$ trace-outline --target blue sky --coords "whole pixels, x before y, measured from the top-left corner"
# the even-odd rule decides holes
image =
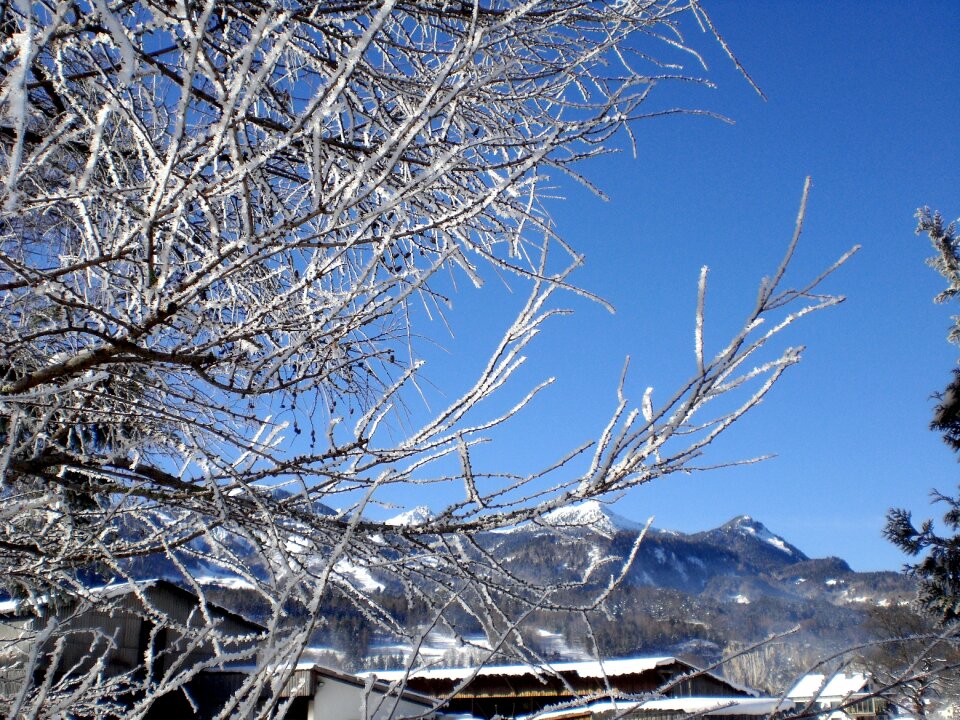
[[[839,555],[861,570],[899,567],[905,559],[879,536],[884,514],[890,505],[908,507],[924,518],[931,512],[927,493],[932,486],[951,491],[958,481],[956,460],[928,428],[932,392],[943,387],[959,355],[943,338],[954,310],[931,304],[942,280],[922,262],[930,253],[928,243],[912,234],[917,205],[939,207],[950,217],[960,216],[960,5],[953,3],[771,3],[709,4],[720,31],[769,98],[756,101],[716,51],[709,61],[718,86],[703,102],[735,119],[736,126],[691,120],[658,124],[634,169],[618,164],[610,211],[636,246],[639,264],[665,268],[659,299],[674,282],[688,295],[671,299],[689,312],[696,264],[709,264],[715,282],[729,288],[731,307],[744,307],[752,298],[752,285],[788,237],[803,176],[812,175],[814,184],[797,272],[810,273],[856,242],[864,247],[829,285],[849,298],[845,304],[797,329],[798,340],[809,347],[804,361],[753,418],[747,418],[717,453],[775,452],[779,457],[763,464],[644,488],[618,506],[627,515],[655,514],[657,525],[684,530],[706,528],[738,513],[752,514],[813,556]],[[611,299],[638,330],[652,310],[632,300],[629,291]],[[683,237],[697,237],[695,247],[678,247],[669,228],[676,217],[688,227]],[[583,232],[570,215],[569,238],[576,245]],[[629,276],[615,284],[629,288]]]
[[[907,507],[923,518],[937,512],[929,503],[929,489],[955,490],[958,480],[956,459],[928,428],[932,393],[943,387],[959,353],[944,340],[954,309],[932,304],[941,279],[924,264],[930,245],[913,234],[915,208],[927,204],[954,218],[960,213],[960,3],[862,3],[840,2],[712,2],[706,4],[720,32],[769,98],[761,101],[711,39],[690,26],[687,40],[705,56],[716,89],[688,85],[658,88],[649,108],[680,106],[717,111],[736,121],[732,125],[701,117],[666,117],[637,124],[638,150],[589,162],[582,171],[611,196],[606,202],[564,182],[557,185],[565,199],[548,205],[562,236],[588,258],[573,280],[614,304],[617,314],[570,297],[575,316],[555,324],[532,348],[530,363],[511,391],[517,393],[540,377],[557,376],[557,383],[477,461],[526,470],[595,435],[614,404],[616,382],[626,355],[632,358],[629,393],[637,403],[647,384],[664,394],[693,371],[692,327],[698,268],[710,266],[706,338],[714,350],[754,301],[758,279],[774,269],[791,233],[805,175],[814,178],[804,235],[792,272],[798,282],[815,274],[856,243],[862,251],[828,283],[829,290],[847,295],[847,302],[796,327],[788,340],[808,347],[803,361],[760,408],[720,441],[705,461],[720,462],[767,453],[778,457],[757,465],[665,479],[639,488],[616,504],[615,511],[638,520],[654,515],[656,526],[690,532],[714,527],[739,514],[750,514],[812,556],[843,556],[856,570],[897,569],[907,559],[880,537],[888,507]],[[462,287],[452,316],[458,336],[443,341],[448,353],[428,374],[444,390],[477,364],[521,297],[492,282],[482,292]]]

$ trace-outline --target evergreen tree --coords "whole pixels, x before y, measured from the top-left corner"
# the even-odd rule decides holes
[[[936,534],[932,520],[923,521],[919,529],[914,526],[910,512],[903,509],[892,509],[888,514],[884,536],[914,558],[928,552],[919,563],[908,566],[908,571],[920,581],[920,602],[925,608],[934,613],[946,624],[960,620],[960,492],[954,498],[933,490],[934,502],[944,502],[948,508],[942,521],[952,536]],[[925,207],[917,211],[918,223],[917,234],[927,234],[937,253],[927,262],[947,280],[947,288],[934,298],[937,303],[947,302],[960,295],[960,239],[955,221],[945,225],[942,215]],[[930,429],[940,432],[948,446],[960,454],[960,369],[954,369],[952,379],[938,399]],[[960,346],[960,316],[955,316],[947,339]]]

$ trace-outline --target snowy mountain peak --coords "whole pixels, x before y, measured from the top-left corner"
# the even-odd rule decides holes
[[[432,519],[432,514],[428,506],[417,506],[396,516],[385,521],[387,525],[398,526],[412,526],[424,524]]]
[[[733,531],[745,536],[752,537],[770,545],[790,556],[804,557],[797,549],[788,543],[782,538],[772,533],[760,522],[747,515],[742,515],[734,518],[722,526],[721,530]]]
[[[753,529],[765,528],[761,522],[756,520],[751,515],[740,515],[733,518],[722,526],[723,529],[729,529],[734,530],[738,529],[755,528]]]
[[[642,531],[643,525],[630,520],[611,511],[599,501],[591,500],[577,505],[560,508],[549,513],[543,517],[544,524],[557,528],[582,528],[589,529],[602,534],[614,534],[618,532],[627,532],[636,533]]]

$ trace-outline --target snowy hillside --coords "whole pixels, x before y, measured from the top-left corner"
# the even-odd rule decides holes
[[[432,517],[429,507],[423,506],[417,506],[417,507],[399,514],[385,521],[387,525],[398,526],[414,526],[423,524],[429,521]]]
[[[738,516],[717,528],[693,534],[649,528],[628,569],[623,567],[645,525],[617,514],[601,503],[590,502],[553,511],[540,521],[478,536],[482,549],[511,572],[542,585],[587,580],[584,596],[601,587],[625,570],[622,584],[608,598],[609,615],[598,614],[591,619],[595,638],[607,655],[687,654],[712,663],[733,643],[758,641],[772,634],[798,628],[790,641],[807,653],[855,643],[867,613],[904,604],[913,594],[912,582],[895,573],[855,573],[839,558],[812,559],[754,517]],[[368,618],[334,596],[323,610],[330,621],[315,639],[343,668],[385,667],[403,660],[412,650],[411,643],[367,626]],[[522,629],[530,646],[552,659],[579,659],[593,651],[583,643],[589,634],[568,616],[539,613]],[[461,637],[430,629],[420,652],[446,664],[474,661],[483,644],[479,627],[472,627],[468,618]],[[334,566],[335,582],[356,592],[386,595],[400,591],[380,566],[343,559]],[[186,559],[195,573],[223,605],[257,611],[245,605],[249,579],[233,577],[218,566]],[[386,521],[408,533],[431,520],[428,507],[415,507]],[[175,569],[154,563],[142,566],[143,574],[177,579]],[[228,545],[231,552],[242,555],[245,547],[239,538]],[[215,550],[203,540],[198,541],[201,555]],[[416,608],[410,608],[410,623],[415,627]],[[312,508],[313,512],[332,513],[328,508]],[[322,565],[326,559],[318,557],[309,562]],[[435,541],[426,535],[424,545]]]
[[[598,501],[593,500],[578,505],[558,509],[544,516],[544,524],[554,529],[577,529],[605,535],[620,533],[637,533],[643,530],[644,525],[628,519],[611,511]]]

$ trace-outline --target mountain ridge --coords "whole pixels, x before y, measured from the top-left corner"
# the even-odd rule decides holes
[[[589,656],[595,649],[583,643],[592,636],[603,654],[610,657],[659,654],[684,655],[709,665],[746,643],[760,642],[775,634],[790,633],[781,643],[784,669],[799,668],[797,659],[854,645],[861,639],[862,626],[870,614],[907,603],[916,591],[911,580],[894,572],[858,573],[839,557],[813,558],[753,517],[741,514],[717,527],[692,534],[650,527],[634,553],[635,541],[646,525],[620,515],[601,502],[590,502],[554,510],[538,521],[480,534],[476,544],[513,574],[544,587],[569,583],[564,600],[576,604],[590,598],[622,573],[622,581],[608,596],[604,611],[591,616],[589,632],[566,614],[545,612],[532,614],[525,641],[548,659],[563,660]],[[323,611],[330,620],[312,641],[332,653],[324,660],[347,669],[394,666],[411,649],[372,626],[361,631],[367,619],[345,600],[331,599]],[[336,564],[337,582],[351,584],[356,592],[387,598],[402,592],[390,575],[362,558],[344,557]],[[192,569],[214,593],[215,601],[229,608],[255,607],[255,599],[237,578],[200,566]],[[474,661],[457,637],[431,634],[421,649],[451,665]],[[423,530],[422,548],[435,541],[429,534],[431,512],[423,505],[402,512],[385,522],[406,534]],[[157,577],[173,571],[161,562],[142,569]],[[457,631],[470,638],[481,631],[467,624]],[[310,503],[310,511],[326,515],[335,512]],[[415,627],[417,614],[411,609],[405,620]],[[231,548],[242,555],[244,545],[238,541]],[[586,580],[578,591],[574,584]]]

